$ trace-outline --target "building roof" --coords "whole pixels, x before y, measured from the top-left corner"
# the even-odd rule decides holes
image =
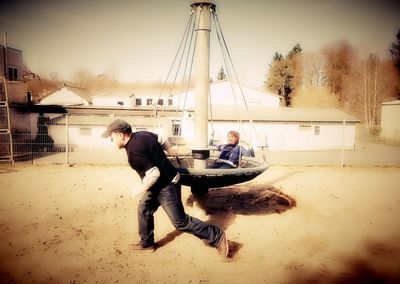
[[[59,92],[65,90],[72,93],[81,98],[89,103],[93,102],[92,101],[92,95],[90,91],[88,89],[84,88],[66,85],[63,86],[63,87],[53,91],[44,96],[41,100],[41,103],[44,99],[44,101],[48,100],[51,96],[57,96]],[[62,101],[64,102],[60,102],[60,105],[69,105],[70,103],[66,101]]]
[[[264,121],[275,122],[343,122],[344,119],[347,122],[359,123],[361,121],[355,117],[333,108],[306,108],[284,107],[277,107],[249,106],[247,110],[245,107],[225,107],[219,106],[210,111],[210,117],[212,114],[213,120],[230,120],[232,121],[243,120]]]
[[[400,100],[397,100],[393,101],[382,103],[382,105],[400,105]]]
[[[280,103],[280,97],[274,94],[252,88],[233,82],[226,80],[223,80],[210,84],[210,96],[211,104],[220,106],[227,105],[261,105],[259,106],[265,105],[279,107]],[[190,108],[195,106],[195,90],[192,89],[187,92],[175,95],[174,97],[176,104],[183,108]]]
[[[74,116],[69,116],[68,121],[68,125],[91,126],[89,127],[98,126],[106,126],[116,119],[123,119],[129,123],[133,126],[138,127],[147,127],[156,125],[157,122],[155,117],[120,116],[116,117],[115,116],[85,115],[72,115]],[[51,121],[51,125],[66,125],[66,117],[63,115],[53,118]]]
[[[343,123],[344,120],[347,123],[360,123],[360,120],[355,117],[333,108],[326,109],[318,108],[304,108],[282,107],[279,108],[271,107],[249,106],[248,112],[243,106],[241,109],[231,106],[229,107],[218,107],[209,112],[209,120],[230,122],[239,120],[246,121],[278,123]],[[75,114],[70,116],[70,123],[74,124],[78,123],[90,125],[107,125],[114,119],[116,115],[127,118],[127,121],[131,121],[135,125],[141,124],[148,125],[150,120],[154,119],[154,108],[137,108],[121,110],[116,108],[84,107],[71,106],[65,108],[65,112]],[[174,110],[170,109],[165,111],[157,110],[158,115],[175,119],[180,119],[182,115]]]

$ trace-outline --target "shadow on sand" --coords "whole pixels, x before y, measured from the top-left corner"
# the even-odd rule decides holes
[[[382,240],[372,239],[365,240],[362,248],[357,255],[351,254],[337,256],[337,260],[341,265],[341,269],[338,271],[332,269],[326,265],[322,264],[317,268],[312,269],[304,267],[301,263],[292,263],[288,264],[286,269],[288,276],[286,283],[297,283],[301,284],[310,283],[334,283],[338,284],[357,283],[369,284],[382,283],[400,283],[400,250],[399,243],[394,239],[386,239]]]
[[[220,188],[212,189],[206,194],[191,194],[186,201],[186,206],[192,206],[196,203],[200,208],[204,210],[209,217],[207,221],[212,224],[217,225],[226,230],[234,221],[236,215],[262,215],[280,213],[284,212],[292,207],[296,206],[296,201],[291,197],[283,193],[269,185],[267,186],[259,185],[246,184]],[[156,243],[161,247],[174,240],[181,232],[174,230]],[[230,253],[228,257],[232,259],[243,246],[243,244],[230,240],[229,243]]]
[[[201,195],[192,194],[186,201],[186,205],[193,206],[195,202],[200,208],[204,210],[209,217],[208,222],[217,225],[226,230],[234,221],[237,215],[261,215],[281,213],[297,205],[295,199],[281,192],[277,189],[269,185],[268,186],[248,183],[248,184],[212,189],[207,194]],[[231,261],[243,246],[241,243],[229,240],[229,253],[228,257]]]

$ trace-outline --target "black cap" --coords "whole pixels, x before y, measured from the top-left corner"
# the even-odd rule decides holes
[[[125,121],[120,119],[116,119],[118,120],[113,121],[102,134],[101,137],[106,138],[110,136],[112,132],[116,132],[114,131],[121,132],[128,132],[128,133],[132,132],[131,126]]]

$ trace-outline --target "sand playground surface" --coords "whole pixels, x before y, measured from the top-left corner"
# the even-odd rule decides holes
[[[176,231],[161,207],[155,214],[155,235],[160,247],[154,253],[131,251],[128,245],[138,242],[136,209],[139,200],[129,195],[128,187],[139,183],[139,179],[128,166],[64,165],[0,165],[0,283],[400,283],[400,167],[272,167],[255,179],[247,183],[211,191],[207,197],[199,200],[193,197],[188,187],[182,188],[182,199],[188,214],[221,226],[227,231],[231,250],[229,261],[223,261],[216,250],[194,236]]]

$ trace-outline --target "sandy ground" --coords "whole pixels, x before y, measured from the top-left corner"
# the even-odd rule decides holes
[[[194,202],[189,188],[183,187],[182,197],[188,214],[224,227],[228,233],[232,251],[228,262],[222,260],[215,250],[193,236],[176,232],[161,208],[156,213],[156,238],[162,246],[153,253],[129,251],[128,245],[138,241],[136,213],[137,200],[128,195],[128,186],[138,183],[138,178],[130,168],[117,166],[16,165],[18,166],[0,166],[0,283],[347,283],[400,283],[400,167],[272,167],[256,179],[243,185],[211,191],[206,201]],[[264,199],[265,196],[287,196],[296,206],[288,208],[276,198]]]

